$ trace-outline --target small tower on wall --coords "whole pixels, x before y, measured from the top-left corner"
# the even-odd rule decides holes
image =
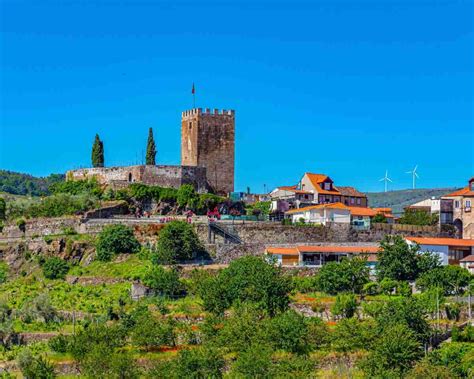
[[[234,191],[235,126],[235,112],[232,110],[205,109],[204,112],[200,107],[182,112],[181,139],[181,164],[184,166],[198,166],[205,167],[207,172],[207,180],[209,184],[216,193],[222,194],[226,194]]]

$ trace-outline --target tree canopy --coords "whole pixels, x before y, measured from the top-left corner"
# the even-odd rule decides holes
[[[92,149],[91,158],[93,168],[94,167],[104,167],[104,150],[103,143],[100,139],[98,134],[96,134]]]
[[[156,146],[154,141],[153,130],[150,126],[149,130],[147,143],[146,156],[146,165],[155,165],[156,151]]]

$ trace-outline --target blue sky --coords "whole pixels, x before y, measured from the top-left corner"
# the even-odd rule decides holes
[[[419,164],[419,187],[463,186],[474,172],[474,1],[371,0],[271,1],[111,1],[40,1],[2,0],[0,4],[0,105],[0,168],[42,175],[90,165],[90,149],[96,131],[105,142],[106,166],[141,163],[149,126],[154,128],[158,152],[157,159],[160,164],[180,164],[180,112],[192,106],[191,85],[196,84],[196,106],[236,110],[236,189],[260,192],[273,186],[296,183],[305,171],[327,173],[339,185],[353,185],[364,191],[383,190],[383,183],[378,182],[388,168],[393,190],[411,187],[411,177],[404,172]]]

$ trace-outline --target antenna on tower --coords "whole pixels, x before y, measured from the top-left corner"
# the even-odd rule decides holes
[[[416,171],[418,166],[417,164],[412,171],[405,172],[412,175],[412,188],[415,189],[416,187],[416,179],[419,178],[419,177]]]
[[[386,170],[385,176],[378,181],[384,181],[385,186],[384,188],[384,192],[387,192],[387,188],[388,182],[394,183],[393,182],[388,176],[388,170]]]

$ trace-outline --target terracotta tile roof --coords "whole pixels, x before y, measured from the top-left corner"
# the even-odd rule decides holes
[[[356,216],[367,216],[372,217],[378,214],[378,212],[370,208],[360,207],[352,207],[348,206],[349,210],[351,211],[351,215]]]
[[[295,247],[270,247],[266,249],[266,251],[268,254],[287,255],[294,255],[298,256],[299,254],[298,249]]]
[[[325,194],[340,195],[340,192],[336,190],[325,190],[321,187],[321,183],[323,183],[326,179],[330,178],[327,175],[310,173],[305,173],[305,176],[307,176],[309,180],[315,189],[319,194]]]
[[[366,195],[365,194],[360,192],[356,189],[354,187],[346,186],[337,186],[336,188],[340,193],[340,194],[344,196],[361,197],[366,197]]]
[[[460,260],[460,262],[474,262],[474,255],[472,254],[471,254]]]
[[[450,197],[463,196],[470,197],[474,196],[474,191],[472,191],[468,188],[470,187],[468,186],[464,188],[451,193],[443,196],[441,197]]]
[[[337,203],[320,204],[312,206],[311,206],[295,209],[290,210],[284,213],[289,214],[300,213],[311,210],[316,209],[325,209],[323,208],[330,209],[346,209],[348,210],[349,208],[343,204],[339,202]]]
[[[300,253],[308,253],[310,252],[321,253],[376,253],[379,251],[379,247],[375,246],[319,246],[296,246]]]
[[[384,207],[386,208],[383,207],[379,208],[372,208],[376,211],[383,213],[392,213],[392,208]]]
[[[474,239],[465,239],[445,238],[441,238],[419,237],[406,237],[407,240],[418,243],[418,244],[429,245],[449,246],[458,247],[474,247]]]
[[[376,255],[379,251],[379,247],[375,246],[336,246],[304,245],[300,245],[293,247],[270,247],[266,248],[266,253],[276,255],[291,255],[293,256],[298,255],[301,253],[336,253],[359,254],[363,254],[369,256]]]

